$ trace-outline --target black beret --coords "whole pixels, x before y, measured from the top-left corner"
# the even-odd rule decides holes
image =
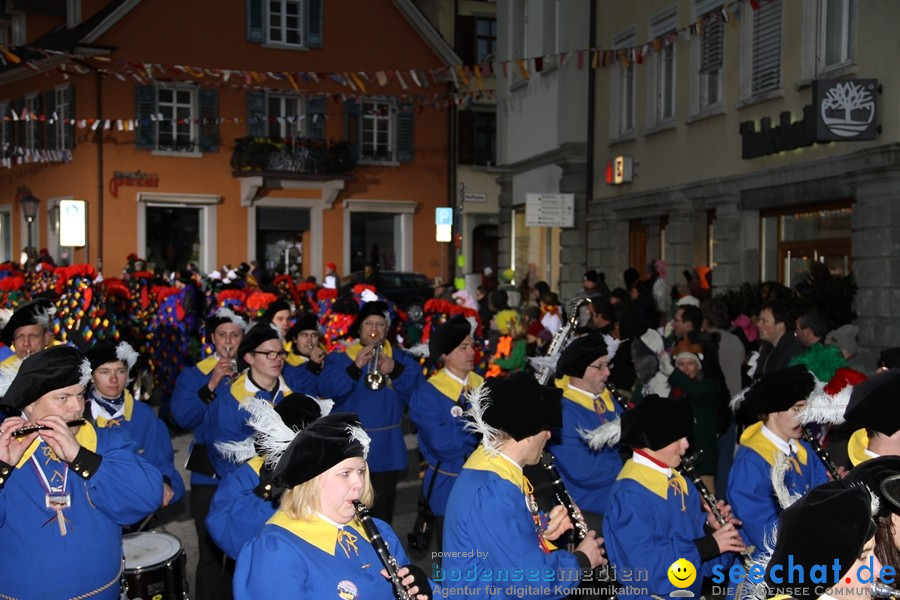
[[[135,365],[139,357],[137,352],[126,342],[120,342],[119,346],[108,341],[104,340],[97,343],[84,353],[90,363],[92,371],[104,364],[117,361],[122,361],[129,370]]]
[[[686,396],[675,398],[661,397],[655,394],[649,394],[634,407],[621,414],[621,432],[620,443],[633,448],[647,448],[651,450],[659,450],[680,439],[689,436],[694,427],[694,418],[690,404]]]
[[[816,382],[815,378],[804,365],[796,365],[765,374],[752,384],[743,394],[743,400],[739,408],[746,415],[761,415],[788,410],[797,402],[808,399],[815,388]]]
[[[71,346],[59,345],[42,350],[23,360],[15,376],[3,396],[2,404],[19,409],[31,404],[47,393],[77,384],[86,385],[91,376],[91,368],[85,356],[77,349]]]
[[[890,369],[855,385],[851,393],[850,399],[844,414],[845,420],[859,426],[879,432],[889,436],[900,430],[900,369]]]
[[[842,481],[848,486],[863,484],[879,497],[879,509],[877,515],[882,517],[890,515],[892,511],[900,509],[892,505],[891,500],[885,493],[882,483],[892,476],[900,476],[900,456],[887,455],[867,460],[853,467]]]
[[[287,336],[287,340],[293,340],[303,331],[313,330],[319,332],[319,323],[316,315],[312,313],[306,313],[301,315],[288,331]]]
[[[389,322],[390,316],[387,303],[383,301],[371,301],[364,304],[361,308],[348,332],[351,337],[358,338],[360,334],[360,328],[362,323],[368,316],[375,315],[383,317]]]
[[[575,339],[562,351],[556,366],[556,378],[566,375],[578,378],[583,378],[589,365],[599,358],[608,354],[608,349],[603,334],[598,332],[593,332]]]
[[[483,421],[488,425],[506,433],[518,441],[547,430],[562,428],[562,419],[561,404],[562,390],[541,385],[532,375],[524,372],[516,372],[505,378],[489,378],[483,384],[488,394],[489,404],[482,414]]]
[[[52,316],[53,303],[49,299],[43,298],[39,298],[21,305],[12,315],[0,334],[0,340],[8,346],[12,346],[16,330],[21,327],[39,324],[39,318]]]
[[[869,491],[863,486],[846,487],[840,480],[826,483],[814,488],[780,514],[778,522],[777,544],[766,568],[765,580],[776,595],[780,588],[790,588],[790,595],[798,600],[815,600],[821,595],[816,591],[836,584],[844,573],[836,573],[829,567],[837,560],[845,572],[861,554],[866,542],[875,535],[875,527],[871,517],[871,497]],[[810,573],[814,565],[825,565],[826,581],[818,585],[788,582],[788,563],[801,566],[804,573]],[[780,565],[780,584],[772,582],[772,570],[775,565]]]
[[[293,429],[302,429],[315,420],[323,416],[322,404],[313,397],[306,394],[294,392],[281,399],[274,407],[275,412],[279,415],[286,426]]]
[[[428,341],[429,357],[433,363],[440,359],[442,355],[451,353],[454,350],[472,333],[472,325],[462,314],[458,314],[439,326],[432,332]]]
[[[237,351],[238,370],[243,370],[248,366],[244,359],[244,355],[249,352],[256,350],[261,344],[273,339],[280,340],[279,331],[270,323],[261,321],[255,324],[243,337]]]
[[[315,420],[298,433],[272,471],[271,480],[273,484],[285,488],[292,488],[312,479],[348,458],[358,457],[365,458],[368,450],[368,437],[364,432],[356,414],[350,413],[334,413]]]
[[[260,320],[271,323],[274,317],[278,312],[286,310],[292,312],[291,305],[283,299],[279,298],[269,304],[262,315]]]

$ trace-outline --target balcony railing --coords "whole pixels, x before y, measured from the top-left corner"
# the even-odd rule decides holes
[[[244,137],[236,140],[236,146],[231,159],[232,170],[237,174],[247,172],[290,173],[294,174],[327,175],[350,172],[356,165],[356,158],[346,142],[331,142],[317,139],[297,138],[289,140],[277,140],[259,137]]]

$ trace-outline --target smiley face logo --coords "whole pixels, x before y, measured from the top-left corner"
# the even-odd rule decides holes
[[[671,584],[678,588],[686,588],[692,585],[696,578],[696,570],[693,564],[689,561],[683,558],[678,558],[669,568],[667,572],[668,578]]]

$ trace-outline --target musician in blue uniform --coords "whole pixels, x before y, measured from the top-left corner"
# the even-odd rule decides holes
[[[278,508],[278,503],[284,490],[271,482],[271,465],[265,465],[265,455],[260,453],[254,441],[257,436],[271,434],[270,423],[256,417],[268,403],[264,399],[254,397],[247,400],[241,407],[247,414],[250,424],[257,432],[255,436],[239,444],[234,444],[229,452],[240,465],[237,469],[226,475],[216,490],[206,523],[209,533],[218,546],[232,558],[236,559],[243,545],[255,535]],[[309,423],[330,412],[332,401],[321,401],[305,394],[291,393],[273,408],[283,425],[292,430],[302,429]]]
[[[498,599],[520,597],[524,594],[532,598],[565,598],[580,584],[582,570],[592,569],[606,562],[602,555],[602,540],[589,530],[574,552],[556,549],[552,542],[574,526],[564,506],[557,505],[548,513],[541,512],[533,495],[533,488],[523,472],[523,466],[537,464],[552,430],[561,426],[560,389],[541,386],[529,373],[515,373],[506,379],[490,378],[469,396],[471,407],[465,414],[472,420],[471,429],[482,434],[481,443],[466,461],[448,499],[444,530],[442,570],[433,577],[452,595]],[[539,581],[525,582],[520,575],[531,570],[540,573]],[[538,589],[524,590],[523,585]]]
[[[319,396],[319,377],[322,371],[326,354],[319,344],[319,336],[318,321],[315,314],[307,313],[300,317],[294,325],[288,330],[287,338],[290,342],[287,349],[289,353],[286,359],[283,371],[283,377],[292,390],[315,396]]]
[[[781,506],[778,499],[784,489],[788,495],[803,495],[814,487],[828,480],[825,468],[808,443],[801,439],[802,431],[799,414],[815,387],[815,378],[803,365],[786,368],[764,375],[742,393],[742,400],[736,399],[733,406],[743,414],[759,416],[759,421],[750,426],[743,432],[730,474],[726,496],[736,515],[743,523],[742,534],[747,544],[755,546],[757,555],[765,548],[764,540],[774,529]],[[788,467],[780,479],[785,485],[777,489],[773,486],[772,469],[785,460]]]
[[[171,400],[170,412],[178,427],[195,430],[194,438],[189,453],[187,467],[190,471],[190,511],[197,532],[199,548],[194,591],[197,600],[217,600],[228,596],[227,577],[222,574],[223,554],[210,537],[205,526],[206,519],[214,493],[219,482],[202,438],[202,431],[196,431],[203,423],[209,405],[217,394],[221,394],[236,374],[235,364],[237,352],[248,326],[247,317],[226,307],[219,307],[205,322],[206,337],[213,345],[215,352],[195,365],[185,369],[179,374]]]
[[[119,599],[122,570],[122,526],[138,521],[161,506],[163,478],[157,469],[137,455],[133,442],[119,429],[96,429],[89,423],[71,427],[67,424],[85,414],[84,388],[90,378],[90,364],[76,348],[57,345],[26,358],[3,396],[3,406],[22,415],[8,417],[0,426],[0,556],[0,593],[4,598],[34,599],[88,597],[104,600]],[[18,438],[13,435],[16,429],[36,424],[46,428]]]
[[[53,342],[53,338],[50,328],[50,321],[56,310],[51,301],[45,298],[39,298],[29,302],[25,303],[18,307],[0,333],[0,340],[14,351],[1,362],[4,367],[17,367],[25,358],[50,346]]]
[[[95,426],[102,428],[120,427],[137,446],[137,453],[161,472],[164,480],[162,502],[163,507],[179,501],[184,494],[185,488],[183,480],[174,465],[174,455],[172,443],[168,430],[150,406],[142,402],[136,402],[126,387],[128,376],[138,358],[137,352],[126,342],[121,342],[117,345],[102,340],[84,354],[91,364],[92,374],[85,414]]]
[[[319,383],[320,396],[335,400],[335,410],[357,413],[372,441],[372,456],[369,467],[375,498],[371,514],[388,522],[392,520],[397,481],[400,473],[407,466],[407,451],[401,427],[404,411],[413,392],[424,383],[419,363],[403,350],[391,344],[387,337],[390,324],[387,304],[382,301],[370,301],[363,305],[349,330],[349,335],[359,339],[343,352],[328,354]],[[371,382],[380,378],[383,383],[380,388]]]
[[[393,583],[380,573],[382,563],[357,516],[354,501],[371,502],[372,493],[365,462],[371,440],[353,414],[336,413],[318,419],[291,438],[263,445],[270,456],[279,457],[272,474],[272,483],[286,489],[281,499],[280,508],[257,535],[243,547],[238,558],[234,581],[235,599],[293,599],[301,596],[311,598],[378,599],[394,597]],[[395,534],[385,522],[373,518],[390,554],[399,566],[398,575],[406,591],[417,600],[431,599],[432,587],[425,574],[410,562]]]
[[[900,369],[890,369],[880,373],[868,380],[857,384],[853,388],[844,415],[845,420],[860,428],[852,434],[848,443],[848,454],[852,465],[858,465],[873,458],[888,455],[900,455],[900,404],[896,401],[900,393]]]
[[[273,324],[279,329],[281,337],[285,338],[290,327],[293,314],[291,305],[284,299],[278,298],[271,303],[266,308],[259,321]]]
[[[247,423],[247,415],[240,407],[250,397],[259,397],[275,405],[291,392],[281,375],[286,353],[277,326],[260,321],[250,329],[244,337],[238,349],[238,369],[242,372],[234,381],[218,394],[209,406],[205,419],[198,432],[204,443],[210,460],[219,479],[236,469],[237,465],[230,461],[215,447],[217,443],[242,441],[255,433]]]
[[[677,470],[688,448],[688,437],[694,425],[690,402],[685,398],[663,398],[650,393],[636,407],[622,413],[620,443],[633,448],[633,457],[626,462],[613,486],[604,516],[604,534],[610,563],[618,574],[629,571],[647,579],[625,587],[618,597],[648,599],[652,596],[666,596],[677,590],[668,577],[669,567],[682,557],[694,566],[698,577],[686,590],[699,598],[703,578],[712,576],[714,566],[723,566],[727,573],[737,553],[745,548],[727,506],[720,501],[717,506],[729,522],[721,526],[710,513],[703,510],[699,493]],[[646,588],[646,594],[639,593],[640,588]]]
[[[612,397],[605,384],[610,375],[610,361],[609,350],[602,334],[591,333],[572,341],[562,352],[556,366],[556,387],[562,390],[562,427],[558,434],[554,434],[548,446],[567,489],[591,528],[601,532],[602,516],[608,501],[610,490],[622,465],[617,446],[613,445],[596,450],[590,448],[580,432],[594,429],[617,418],[623,410]]]
[[[442,366],[413,394],[409,408],[409,416],[418,429],[419,448],[427,463],[423,485],[424,494],[435,517],[434,528],[437,533],[438,549],[441,545],[443,520],[449,495],[465,461],[478,444],[477,436],[464,429],[466,421],[463,417],[464,410],[468,408],[464,393],[481,386],[483,378],[473,372],[475,351],[471,323],[461,315],[456,315],[434,330],[428,340],[429,358]]]

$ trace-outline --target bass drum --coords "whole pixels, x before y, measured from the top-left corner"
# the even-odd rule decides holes
[[[185,565],[186,561],[181,542],[176,536],[167,533],[149,532],[141,532],[123,535],[123,549],[125,560],[125,579],[127,587],[127,598],[131,600],[185,600],[188,596],[188,588]]]

